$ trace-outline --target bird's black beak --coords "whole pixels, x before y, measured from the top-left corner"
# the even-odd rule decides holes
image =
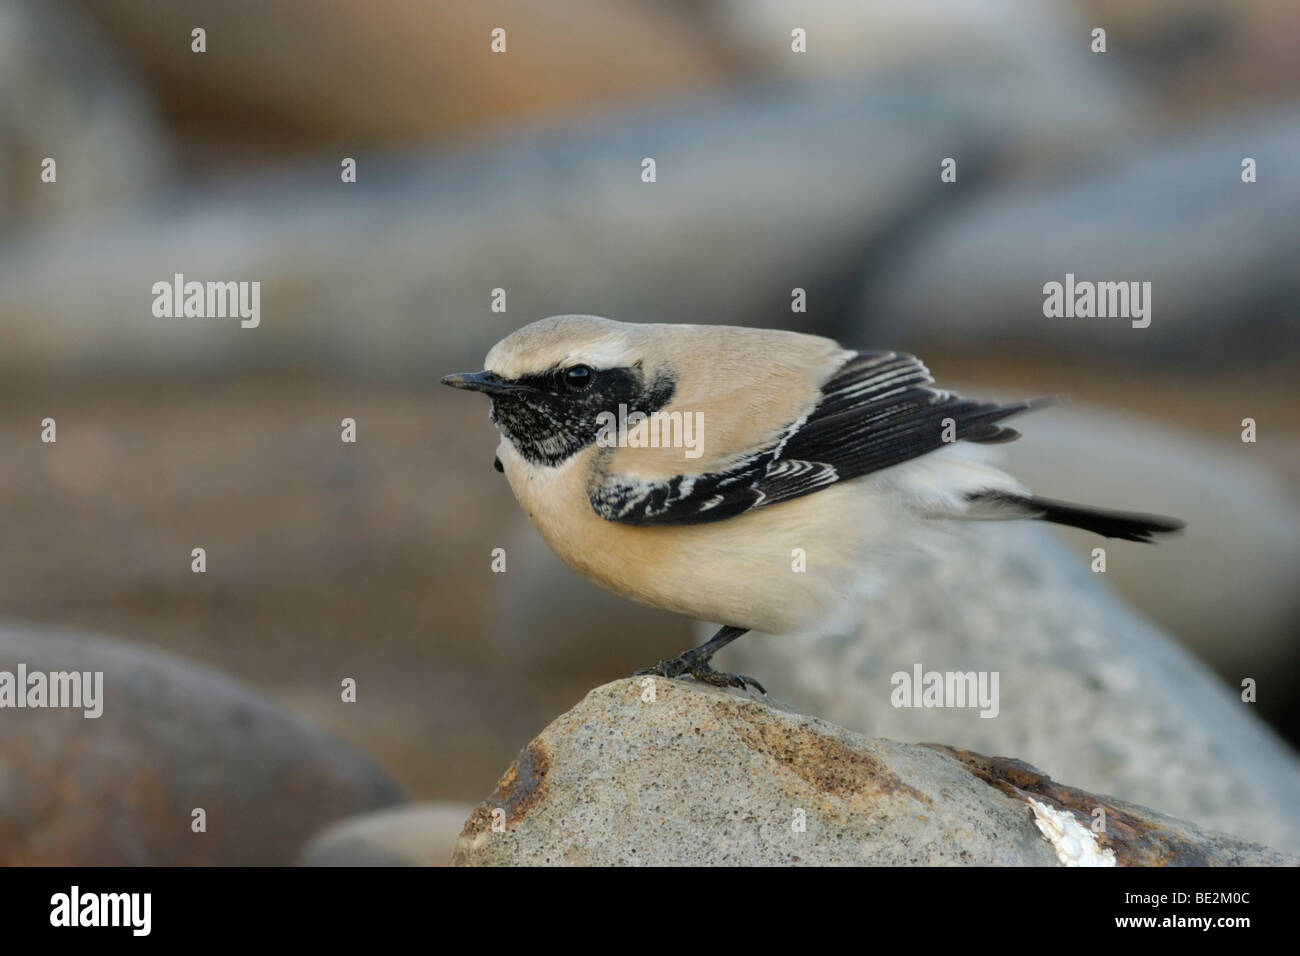
[[[457,373],[445,376],[441,380],[442,384],[457,388],[481,392],[490,395],[501,395],[520,390],[523,386],[503,379],[489,371],[470,373]]]

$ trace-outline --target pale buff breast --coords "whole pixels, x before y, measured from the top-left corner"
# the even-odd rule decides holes
[[[896,538],[886,523],[889,512],[871,486],[854,481],[724,521],[698,525],[643,527],[624,525],[602,519],[589,506],[584,485],[593,449],[580,453],[556,469],[531,468],[504,439],[497,452],[513,492],[552,550],[571,567],[604,586],[637,601],[707,621],[776,633],[788,632],[840,619],[855,605],[872,552]],[[805,571],[798,570],[797,549],[803,549]]]

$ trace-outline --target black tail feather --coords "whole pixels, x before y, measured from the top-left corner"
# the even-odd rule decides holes
[[[1026,517],[1083,529],[1106,537],[1153,544],[1153,534],[1174,532],[1185,527],[1185,522],[1174,518],[1156,515],[1114,511],[1038,497],[1009,494],[1005,492],[988,491],[974,493],[968,496],[972,500],[1013,506]]]

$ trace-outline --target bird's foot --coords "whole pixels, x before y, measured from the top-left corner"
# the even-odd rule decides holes
[[[751,686],[765,695],[766,691],[762,684],[755,679],[747,676],[720,672],[711,667],[708,659],[688,651],[675,658],[663,660],[652,667],[636,671],[634,676],[652,675],[670,678],[688,676],[700,682],[720,687],[736,687],[743,690]]]

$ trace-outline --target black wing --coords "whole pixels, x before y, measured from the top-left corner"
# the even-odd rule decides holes
[[[775,444],[751,454],[724,471],[678,476],[658,482],[642,482],[620,475],[607,476],[589,495],[594,509],[605,519],[636,525],[700,523],[725,519],[752,509],[792,499],[923,455],[945,445],[945,419],[952,419],[952,438],[983,443],[1009,441],[1019,434],[997,422],[1034,406],[1027,402],[1000,404],[972,401],[935,388],[928,369],[914,356],[893,352],[856,352],[823,387],[822,397],[809,415],[791,424]]]

